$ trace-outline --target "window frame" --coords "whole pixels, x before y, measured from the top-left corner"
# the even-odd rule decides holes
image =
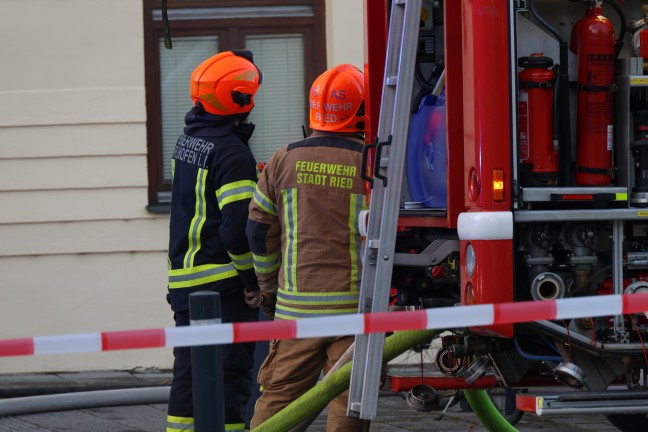
[[[298,33],[303,34],[304,46],[304,102],[307,107],[308,92],[312,81],[327,68],[325,22],[325,0],[221,0],[217,2],[213,0],[168,0],[168,10],[191,8],[251,7],[300,6],[311,6],[313,13],[310,17],[281,17],[176,20],[169,21],[171,40],[175,37],[218,35],[220,51],[244,47],[246,35]],[[163,34],[163,23],[153,19],[154,10],[161,10],[162,0],[144,0],[144,25],[145,81],[147,124],[148,200],[148,209],[153,212],[168,212],[169,204],[159,200],[159,193],[170,193],[172,183],[164,180],[162,142],[161,97],[160,92],[160,54],[159,41]]]

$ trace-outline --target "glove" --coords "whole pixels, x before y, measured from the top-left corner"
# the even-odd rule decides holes
[[[261,307],[266,317],[270,319],[274,319],[276,307],[276,300],[277,302],[276,294],[274,292],[262,291],[262,298]]]
[[[243,292],[245,303],[250,307],[255,308],[259,307],[263,299],[260,292],[258,288],[250,292],[246,287]]]

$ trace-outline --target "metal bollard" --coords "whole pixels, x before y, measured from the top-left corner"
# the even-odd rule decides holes
[[[218,345],[207,345],[203,346],[191,346],[194,428],[195,432],[224,432],[225,428],[224,409],[223,368],[223,360],[222,347]],[[221,302],[219,293],[208,291],[200,291],[189,295],[190,310],[190,325],[221,324]]]

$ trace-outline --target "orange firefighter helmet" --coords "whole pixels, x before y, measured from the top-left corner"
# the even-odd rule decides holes
[[[309,100],[310,110],[310,127],[315,130],[334,132],[364,132],[364,74],[355,66],[348,64],[341,64],[326,71],[315,80],[311,88]]]
[[[249,113],[254,106],[253,98],[263,79],[263,75],[253,62],[252,52],[246,50],[232,50],[217,54],[202,62],[193,72],[191,76],[190,89],[191,100],[195,103],[200,102],[208,113],[225,116]]]

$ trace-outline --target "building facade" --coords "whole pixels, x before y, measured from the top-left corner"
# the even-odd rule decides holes
[[[168,238],[169,156],[191,102],[188,97],[189,75],[198,62],[220,50],[248,47],[255,52],[255,60],[266,76],[251,119],[258,127],[251,148],[260,162],[264,160],[278,147],[302,136],[301,124],[307,124],[307,93],[311,80],[329,66],[347,62],[363,67],[363,0],[244,0],[232,1],[196,0],[169,0],[168,15],[172,49],[165,48],[161,0],[0,0],[0,111],[0,339],[91,332],[166,327],[174,324],[166,298],[166,251]],[[100,353],[0,358],[2,373],[106,369],[169,368],[172,361],[171,349],[150,349]]]

